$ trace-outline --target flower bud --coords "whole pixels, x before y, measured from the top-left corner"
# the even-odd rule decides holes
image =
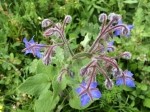
[[[48,37],[52,35],[53,35],[54,32],[54,28],[50,28],[46,30],[45,30],[43,34],[44,37]]]
[[[102,22],[106,21],[107,19],[107,15],[104,13],[103,13],[99,15],[99,21]]]
[[[111,41],[107,43],[107,51],[110,52],[111,52],[115,50],[115,49],[114,45],[113,47],[114,41]]]
[[[131,59],[132,55],[130,52],[127,51],[123,53],[122,56],[123,59]]]
[[[108,88],[109,90],[112,89],[112,88],[114,84],[112,80],[110,79],[106,79],[104,83],[107,90]]]
[[[41,26],[43,27],[41,28],[44,28],[49,26],[53,24],[53,22],[49,19],[44,19],[42,22]]]
[[[121,19],[121,16],[117,14],[113,13],[110,13],[108,16],[108,18],[110,21],[115,20],[114,22],[118,22],[119,19]]]
[[[60,37],[61,33],[60,35],[60,29],[59,29],[55,27],[56,28],[50,28],[45,31],[43,35],[43,36],[48,37],[54,35],[57,37]]]
[[[122,75],[122,70],[120,68],[119,70],[116,68],[112,68],[112,74],[114,78],[115,78]]]
[[[66,15],[64,20],[66,24],[67,23],[70,23],[72,21],[72,17],[70,15]]]
[[[124,25],[125,27],[122,28],[121,31],[122,34],[125,35],[125,36],[130,34],[130,30],[127,26],[128,25]]]

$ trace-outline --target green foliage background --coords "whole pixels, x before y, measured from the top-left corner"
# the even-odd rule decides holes
[[[59,112],[72,112],[76,111],[83,112],[100,112],[98,111],[107,112],[150,112],[150,26],[150,0],[12,0],[1,0],[0,3],[0,111],[11,112],[52,112],[50,111]],[[54,63],[61,63],[56,66],[53,64],[50,66],[44,66],[40,60],[36,59],[31,55],[26,56],[20,51],[25,47],[22,41],[24,37],[30,38],[35,35],[35,40],[42,43],[46,42],[42,35],[41,21],[45,18],[49,18],[57,22],[63,20],[64,16],[68,14],[73,17],[72,24],[68,26],[66,31],[68,39],[72,42],[71,46],[74,50],[76,52],[82,51],[82,46],[84,47],[84,37],[87,36],[90,40],[96,37],[99,28],[98,15],[103,12],[108,13],[114,12],[122,15],[124,22],[135,25],[130,38],[115,38],[115,41],[117,49],[112,55],[116,55],[121,52],[126,51],[130,51],[132,54],[132,59],[127,61],[125,60],[119,60],[119,63],[122,68],[131,70],[134,74],[136,84],[136,88],[133,89],[125,87],[120,87],[122,88],[115,87],[110,91],[105,89],[102,83],[101,84],[102,99],[96,101],[86,108],[77,107],[78,105],[74,94],[67,85],[68,84],[73,86],[77,84],[76,80],[69,79],[69,77],[64,77],[64,83],[60,84],[56,81],[58,72],[61,68],[63,61],[62,49],[58,49],[59,55],[54,59]],[[72,68],[77,72],[78,67],[76,66]],[[102,80],[100,76],[98,80]],[[78,63],[74,64],[78,66]],[[77,75],[76,78],[80,78]]]

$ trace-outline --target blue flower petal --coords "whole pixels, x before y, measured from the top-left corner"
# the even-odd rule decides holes
[[[117,36],[121,35],[122,34],[121,29],[118,29],[114,31],[114,35]],[[134,26],[132,25],[127,25],[127,26],[129,30],[133,29]],[[120,20],[122,19],[118,20],[118,25],[123,24],[122,20]],[[125,36],[128,37],[130,36],[130,32]]]
[[[100,98],[101,97],[101,93],[98,89],[96,90],[91,90],[92,99],[93,98]]]
[[[26,54],[31,53],[31,51],[30,50],[26,50],[25,53]]]
[[[134,82],[131,78],[127,78],[126,81],[126,85],[129,87],[135,87],[135,83]]]
[[[116,31],[115,29],[114,35],[117,36],[121,35],[121,30],[117,29]]]
[[[124,84],[123,79],[124,78],[117,78],[116,83],[116,85],[123,85]]]
[[[97,86],[97,82],[93,82],[90,84],[90,88],[96,88]]]
[[[33,43],[34,44],[35,43],[32,37],[30,41],[29,42],[29,43]]]
[[[76,88],[75,90],[79,95],[81,93],[83,89],[80,87]]]
[[[90,97],[86,94],[83,94],[81,97],[80,102],[81,100],[81,105],[83,106],[87,105],[90,101]]]
[[[127,26],[130,30],[133,29],[134,26],[132,25],[127,25]]]
[[[86,87],[86,82],[84,81],[82,81],[81,85],[85,87]]]
[[[42,58],[42,54],[40,52],[36,51],[36,55],[38,58]]]
[[[124,71],[125,75],[131,77],[134,75],[129,71],[125,70],[127,71]]]
[[[23,41],[25,43],[27,43],[28,42],[26,38],[24,38]]]

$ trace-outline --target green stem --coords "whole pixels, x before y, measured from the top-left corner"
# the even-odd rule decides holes
[[[74,54],[69,45],[67,40],[63,34],[63,40],[62,38],[63,41],[67,47],[72,57],[74,56]]]

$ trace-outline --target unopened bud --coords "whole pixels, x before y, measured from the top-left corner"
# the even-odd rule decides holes
[[[113,13],[110,13],[108,16],[108,18],[110,21],[115,20],[114,22],[118,22],[119,19],[121,19],[121,16],[117,14]]]
[[[130,30],[127,26],[126,24],[125,27],[123,27],[121,31],[124,36],[125,34],[125,36],[130,34]]]
[[[103,13],[99,15],[99,21],[101,22],[105,22],[103,21],[107,20],[107,15],[104,13]]]
[[[50,28],[46,30],[43,34],[43,36],[48,37],[54,35],[57,37],[60,37],[60,30],[59,29],[55,27],[56,28]]]
[[[106,79],[104,83],[107,90],[108,89],[112,89],[112,88],[114,84],[112,80],[110,79]]]
[[[67,23],[70,23],[72,21],[72,17],[70,15],[66,15],[64,20],[66,24]]]
[[[131,59],[132,55],[130,52],[127,51],[123,53],[122,56],[123,59]]]
[[[49,19],[44,19],[42,22],[41,26],[43,27],[41,28],[44,28],[49,26],[53,24],[53,22]]]
[[[43,36],[48,37],[52,35],[53,35],[54,31],[54,28],[51,28],[47,29],[45,32],[44,30]]]
[[[116,68],[112,68],[112,74],[114,78],[115,78],[122,75],[122,70],[120,68],[119,70]]]

